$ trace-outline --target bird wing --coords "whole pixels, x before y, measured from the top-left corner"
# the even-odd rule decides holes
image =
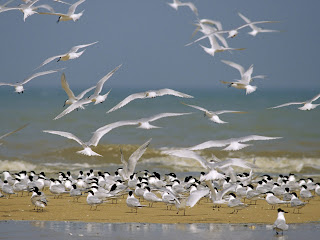
[[[74,46],[69,50],[69,54],[71,52],[75,52],[82,48],[90,46],[95,44],[99,42],[97,41],[92,43],[80,45]]]
[[[179,97],[186,98],[193,98],[193,96],[183,93],[170,89],[166,88],[165,89],[161,89],[156,91],[157,96],[172,95]]]
[[[87,93],[93,89],[97,87],[95,86],[93,86],[85,90],[78,95],[77,96],[76,98],[78,99],[82,99],[86,93]]]
[[[106,125],[98,129],[94,132],[92,137],[87,143],[88,146],[97,146],[97,145],[102,137],[113,129],[116,128],[123,126],[132,125],[136,125],[139,123],[136,121],[132,121],[128,120],[130,121],[120,121],[109,124]]]
[[[136,165],[136,164],[141,157],[147,149],[152,139],[151,137],[147,142],[142,145],[133,153],[131,155],[128,160],[128,175],[132,175],[134,172]]]
[[[251,22],[243,25],[237,28],[237,30],[241,29],[245,27],[249,26],[253,29],[258,27],[255,26],[255,24],[270,23],[279,22],[277,21],[254,21],[256,22]],[[271,32],[278,32],[278,30],[271,30],[263,29],[260,31]]]
[[[3,85],[12,86],[17,86],[17,84],[7,83],[0,82],[0,86],[5,86]]]
[[[187,3],[184,3],[180,6],[184,6],[182,5],[187,6],[195,13],[195,15],[199,16],[198,15],[198,11],[196,7],[193,3],[189,2],[185,2]]]
[[[5,134],[1,136],[0,135],[0,139],[4,138],[12,134],[21,130],[30,124],[26,124],[22,126],[15,130]]]
[[[31,76],[27,78],[22,82],[21,83],[21,84],[25,84],[34,78],[44,75],[51,74],[49,73],[54,73],[59,71],[63,69],[59,69],[57,70],[52,70],[41,72],[36,73]]]
[[[75,11],[78,6],[79,5],[85,1],[86,0],[81,0],[77,2],[70,6],[68,11],[67,14],[69,16],[73,14],[74,14]]]
[[[245,72],[245,70],[241,65],[230,61],[222,60],[221,60],[222,62],[236,69],[240,72],[241,78]]]
[[[120,65],[116,67],[116,68],[109,72],[109,73],[99,80],[96,86],[96,87],[95,91],[93,95],[96,96],[98,96],[102,89],[105,82],[119,69],[122,65],[121,63]]]
[[[186,206],[192,207],[203,197],[208,194],[209,194],[209,189],[203,189],[201,190],[196,190],[191,193],[188,198],[186,204]]]
[[[273,107],[272,107],[268,109],[273,109],[287,106],[292,105],[305,104],[305,102],[291,102],[283,104]]]
[[[41,8],[51,11],[49,12],[54,12],[54,10],[51,6],[47,4],[42,4],[44,5],[39,5],[34,7],[33,10],[37,10],[37,9]]]
[[[124,171],[125,177],[129,178],[128,169],[128,163],[125,161],[121,147],[120,146],[120,150],[121,156],[120,161],[121,161],[123,165],[123,169]]]
[[[187,149],[192,150],[199,150],[215,147],[223,147],[230,143],[229,142],[228,140],[209,140],[211,141],[207,141],[197,145],[193,146]]]
[[[221,83],[226,84],[231,84],[233,82],[221,81],[220,80]]]
[[[219,111],[213,112],[217,115],[225,113],[246,113],[248,112],[240,111],[226,110],[223,110]]]
[[[182,149],[178,150],[168,150],[162,151],[162,153],[174,156],[185,158],[189,158],[197,160],[204,168],[209,169],[210,169],[210,164],[202,157],[196,153],[190,150],[185,149]]]
[[[56,120],[71,112],[76,109],[83,106],[83,105],[91,103],[91,99],[84,99],[80,100],[72,104],[57,116],[53,119]]]
[[[192,114],[190,113],[162,113],[158,114],[146,119],[149,123],[150,122],[163,118],[168,117],[178,116]]]
[[[317,95],[310,100],[310,102],[316,101],[320,96],[320,94]]]
[[[74,94],[70,88],[65,76],[65,73],[62,73],[61,78],[61,83],[62,87],[65,91],[67,94],[70,100],[71,99],[75,99],[75,95]]]
[[[256,165],[253,164],[245,161],[241,159],[237,158],[233,158],[212,164],[212,167],[215,168],[225,168],[231,166],[233,166],[245,168],[256,168]]]
[[[108,111],[107,113],[109,113],[118,109],[121,108],[126,105],[130,102],[136,99],[141,99],[145,98],[145,92],[141,92],[143,93],[138,93],[132,94],[127,97],[115,106]]]
[[[195,105],[191,105],[181,102],[181,103],[185,105],[199,110],[205,112],[210,112],[206,109]]]
[[[37,69],[43,66],[56,59],[61,57],[65,56],[65,54],[61,54],[61,55],[54,56],[47,59],[38,67],[35,69]]]
[[[234,140],[238,142],[244,142],[258,140],[268,140],[279,139],[283,137],[269,137],[265,136],[253,135],[248,135],[250,136],[241,137],[243,138],[233,139]]]
[[[83,141],[71,133],[67,132],[60,131],[44,130],[42,131],[48,133],[49,133],[65,137],[69,139],[71,139],[75,141],[81,145],[81,146],[85,147],[85,145]]]

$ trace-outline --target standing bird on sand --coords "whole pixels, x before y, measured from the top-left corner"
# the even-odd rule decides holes
[[[136,209],[136,213],[137,213],[137,209],[142,207],[146,207],[148,205],[141,205],[138,199],[134,197],[133,193],[134,192],[130,191],[127,198],[126,202],[127,206],[131,208],[135,208]]]
[[[283,236],[283,231],[289,230],[288,229],[289,226],[286,223],[285,216],[284,218],[284,213],[289,213],[279,208],[278,209],[278,216],[276,220],[273,225],[273,229],[276,230],[276,234],[277,234],[281,231]]]
[[[102,204],[104,201],[100,199],[96,196],[95,196],[93,191],[91,189],[90,191],[89,189],[87,198],[86,200],[87,202],[90,206],[90,210],[92,209],[92,205],[93,206],[97,207],[94,209],[96,210],[98,205]]]
[[[143,195],[143,198],[147,201],[149,202],[149,207],[153,207],[152,206],[154,202],[162,202],[162,199],[160,198],[155,194],[151,192],[150,187],[145,187],[145,191]]]

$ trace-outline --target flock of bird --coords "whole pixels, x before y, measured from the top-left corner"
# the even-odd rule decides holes
[[[273,207],[283,204],[288,204],[297,209],[303,207],[306,203],[300,201],[295,192],[299,190],[299,197],[309,201],[313,196],[310,191],[320,194],[319,184],[313,183],[312,179],[296,181],[293,175],[279,177],[275,182],[268,174],[258,180],[253,178],[252,170],[256,168],[255,164],[247,162],[237,158],[228,159],[223,161],[213,156],[212,160],[208,161],[194,151],[216,147],[224,147],[224,151],[236,151],[251,145],[243,142],[262,140],[272,140],[282,138],[256,135],[244,136],[246,137],[207,141],[187,148],[173,149],[164,149],[162,153],[171,156],[193,159],[201,164],[207,172],[202,172],[199,179],[193,177],[187,178],[183,181],[177,178],[174,173],[167,174],[165,178],[161,178],[159,173],[144,171],[139,174],[135,172],[135,165],[150,144],[151,138],[131,155],[127,163],[121,151],[121,161],[124,167],[119,169],[114,176],[106,172],[95,175],[93,171],[85,175],[80,174],[75,178],[69,173],[61,173],[57,179],[47,179],[44,173],[37,175],[33,172],[29,175],[25,172],[16,173],[12,176],[7,170],[3,172],[4,180],[0,182],[2,192],[8,196],[23,191],[33,191],[31,202],[38,208],[44,208],[47,204],[46,196],[41,191],[47,185],[52,194],[59,196],[65,192],[76,198],[80,197],[84,191],[88,193],[86,202],[92,207],[101,204],[109,198],[116,198],[123,194],[128,194],[127,203],[128,207],[135,208],[144,207],[134,195],[144,199],[149,202],[151,207],[153,202],[163,202],[168,205],[176,205],[177,209],[183,209],[194,206],[201,198],[209,196],[214,205],[226,204],[236,211],[249,206],[239,199],[243,198],[251,200],[264,199]],[[210,46],[200,45],[203,50],[212,56],[225,51],[244,50],[243,48],[230,48],[226,39],[237,37],[242,29],[251,28],[250,35],[255,36],[260,33],[279,32],[281,31],[261,28],[260,24],[274,23],[278,21],[252,21],[239,12],[240,17],[245,23],[239,27],[229,30],[224,30],[220,22],[209,19],[198,19],[196,24],[197,28],[194,34],[200,31],[203,36],[188,44],[188,46],[208,38]],[[170,117],[186,116],[192,113],[169,113],[165,112],[141,119],[129,120],[123,120],[108,124],[97,129],[86,143],[72,133],[53,130],[43,130],[43,132],[61,136],[76,141],[84,148],[76,153],[88,156],[102,156],[91,149],[92,146],[96,147],[103,136],[115,128],[130,125],[145,129],[160,128],[149,123],[161,118]],[[111,90],[101,95],[105,84],[123,64],[120,64],[100,79],[95,86],[86,89],[76,96],[70,88],[63,72],[61,78],[61,85],[68,97],[64,104],[69,106],[53,119],[59,119],[77,109],[84,109],[91,103],[97,104],[106,101]],[[14,1],[12,0],[0,6],[0,13],[17,10],[23,12],[23,20],[34,14],[52,15],[59,17],[57,21],[77,21],[84,14],[84,10],[76,14],[77,9],[85,0],[78,1],[73,4],[58,0],[53,1],[66,5],[70,5],[67,13],[56,13],[52,7],[46,4],[36,5],[40,0],[24,0],[22,5],[8,7]],[[241,79],[234,81],[221,81],[230,87],[244,89],[247,95],[257,90],[257,86],[250,85],[254,79],[264,79],[264,75],[253,76],[253,64],[246,70],[241,64],[222,59],[223,63],[239,71]],[[152,90],[131,94],[106,113],[110,113],[124,107],[134,100],[147,99],[169,95],[181,98],[193,98],[193,96],[167,88]],[[66,61],[79,58],[88,47],[98,43],[96,42],[74,46],[68,52],[47,58],[36,69],[40,68],[55,60],[60,61]],[[201,111],[213,122],[219,124],[227,124],[218,117],[225,113],[246,113],[238,110],[227,110],[211,111],[202,107],[183,102],[184,105]],[[24,85],[37,77],[62,71],[64,68],[35,73],[19,83],[0,83],[0,86],[12,86],[18,94],[24,93]],[[320,96],[319,94],[310,100],[299,102],[291,102],[270,108],[277,108],[301,104],[300,110],[312,110],[320,104],[313,104]],[[176,10],[187,5],[198,17],[198,11],[193,3],[174,0],[168,5]],[[284,217],[284,210],[278,208],[278,217],[274,227],[277,231],[282,230],[287,230]],[[234,167],[250,169],[250,174],[246,173],[240,174],[235,172]],[[0,140],[26,127],[26,124],[18,129],[1,136]],[[153,193],[155,190],[161,192],[162,198]],[[89,97],[85,97],[91,90],[95,90]],[[44,9],[49,12],[40,12],[39,9]],[[285,198],[280,201],[279,196]]]

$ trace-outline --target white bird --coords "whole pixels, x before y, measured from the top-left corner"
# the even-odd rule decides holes
[[[140,99],[153,98],[160,96],[169,95],[171,95],[183,98],[193,98],[193,96],[188,95],[184,93],[179,92],[171,89],[166,88],[166,89],[155,90],[151,90],[144,92],[132,94],[127,97],[115,106],[108,111],[107,113],[109,113],[118,109],[121,108],[126,105],[130,102],[136,99]]]
[[[150,138],[147,142],[140,146],[136,151],[131,154],[128,160],[129,161],[125,161],[121,148],[120,147],[121,157],[121,161],[123,165],[123,176],[124,180],[128,180],[130,176],[134,173],[135,168],[138,161],[142,156],[147,149],[152,139]]]
[[[236,151],[242,149],[251,145],[252,144],[241,144],[244,142],[262,140],[268,140],[279,139],[283,137],[271,137],[255,135],[251,135],[247,136],[238,138],[232,138],[224,140],[212,140],[187,148],[190,150],[200,150],[215,147],[223,147],[228,146],[222,150],[226,151]]]
[[[89,190],[88,193],[87,198],[86,200],[88,205],[90,205],[90,209],[91,211],[93,205],[94,206],[96,207],[95,210],[97,209],[97,206],[103,203],[104,203],[104,201],[100,199],[96,196],[95,196],[93,191]]]
[[[274,209],[276,205],[281,204],[288,204],[291,202],[289,201],[284,201],[279,199],[278,197],[274,196],[274,193],[269,191],[265,193],[267,194],[266,196],[266,200],[269,205],[271,205],[271,209]]]
[[[235,210],[231,213],[238,213],[238,211],[245,208],[249,206],[249,205],[243,203],[238,199],[237,199],[235,194],[234,193],[230,193],[229,196],[228,207],[230,207],[234,209]]]
[[[17,129],[7,133],[1,136],[0,137],[0,141],[4,138],[11,135],[11,134],[15,134],[14,133],[19,131],[23,129],[24,128],[30,124],[26,124],[22,126]],[[2,145],[1,141],[0,144],[1,145]]]
[[[92,43],[87,44],[79,45],[73,47],[66,53],[61,54],[56,56],[51,57],[45,60],[40,66],[35,69],[37,69],[41,67],[58,58],[57,62],[58,61],[67,61],[67,60],[79,58],[84,52],[85,50],[78,52],[78,50],[95,44],[99,42],[97,41]]]
[[[198,15],[198,11],[195,5],[191,2],[182,2],[178,0],[173,0],[173,2],[171,3],[167,3],[168,5],[176,10],[178,10],[178,7],[186,6],[190,8],[194,13],[196,15]]]
[[[213,56],[215,55],[215,53],[231,50],[243,50],[246,48],[234,48],[226,47],[219,45],[216,39],[215,35],[210,35],[208,36],[210,43],[210,48],[204,46],[200,44],[204,51],[210,55]]]
[[[157,195],[152,192],[151,191],[150,187],[145,187],[145,191],[143,195],[143,198],[147,201],[149,202],[149,207],[152,207],[153,203],[156,202],[162,202],[162,199],[157,196]]]
[[[278,209],[278,216],[276,220],[273,225],[273,229],[276,230],[276,234],[281,231],[283,235],[283,231],[288,230],[289,226],[286,223],[285,216],[284,218],[284,213],[289,213],[279,208]]]
[[[255,24],[260,23],[258,22],[252,22],[246,17],[240,13],[237,14],[248,24],[248,26],[253,30],[247,34],[249,34],[253,36],[255,36],[259,33],[268,32],[280,32],[277,30],[264,29],[256,26]],[[263,21],[266,22],[276,22],[274,21]]]
[[[61,76],[61,83],[62,87],[65,91],[68,96],[68,99],[64,102],[64,106],[66,105],[70,105],[82,99],[86,93],[87,93],[96,87],[96,86],[91,87],[85,90],[78,95],[76,97],[73,92],[70,88],[65,76],[65,74],[64,72]]]
[[[89,156],[101,156],[101,155],[93,151],[90,147],[91,146],[97,146],[98,143],[103,136],[110,131],[115,128],[128,125],[133,125],[137,124],[132,122],[134,121],[119,121],[104,126],[96,130],[91,138],[88,142],[84,142],[80,139],[71,133],[67,132],[59,131],[47,130],[43,130],[43,132],[49,133],[57,135],[71,139],[75,141],[81,145],[84,149],[80,151],[77,151],[77,153]]]
[[[246,81],[247,83],[247,81],[251,82],[254,78],[255,79],[259,78],[262,79],[266,77],[263,75],[251,76],[253,71],[253,63],[245,72],[245,69],[241,65],[230,61],[222,60],[220,60],[224,63],[236,69],[240,72],[241,80]]]
[[[95,105],[103,102],[106,100],[111,90],[109,90],[106,94],[102,95],[99,94],[101,93],[104,83],[123,65],[121,64],[111,71],[106,75],[102,78],[100,79],[96,85],[94,93],[89,97],[88,98],[77,101],[72,104],[57,116],[53,119],[56,120],[71,112],[76,109],[81,108],[83,109],[85,105],[90,104],[88,103],[94,102]]]
[[[129,192],[126,202],[127,206],[131,208],[135,208],[136,209],[136,213],[137,213],[137,209],[142,207],[146,207],[148,205],[141,205],[141,204],[137,198],[135,198],[132,191],[129,191]]]
[[[221,120],[218,115],[225,113],[245,113],[247,112],[240,111],[226,110],[214,111],[210,111],[202,107],[201,107],[194,105],[190,105],[182,102],[182,104],[186,105],[193,108],[197,109],[204,112],[204,116],[206,116],[210,119],[209,120],[219,124],[223,124],[228,122],[226,122]]]
[[[33,1],[29,1],[25,4],[21,4],[17,7],[6,8],[2,10],[0,10],[0,12],[4,11],[13,10],[18,10],[22,11],[24,16],[23,19],[25,22],[26,18],[34,14],[40,14],[36,10],[40,8],[43,8],[50,11],[52,14],[54,11],[54,9],[50,6],[46,4],[35,6],[33,5],[39,1],[40,0],[35,0]]]
[[[24,92],[24,88],[23,85],[27,83],[33,79],[40,76],[49,74],[57,72],[63,69],[58,69],[56,70],[52,70],[41,72],[36,73],[25,79],[21,82],[13,83],[4,83],[0,82],[0,86],[5,86],[3,85],[12,86],[15,88],[15,92],[17,92],[19,94]]]
[[[178,211],[177,213],[177,215],[182,208],[184,210],[184,214],[185,216],[185,211],[187,207],[191,207],[190,208],[194,207],[199,200],[205,196],[209,194],[209,190],[208,188],[206,189],[196,190],[192,191],[188,197],[183,199],[179,202],[176,202],[176,207]]]
[[[15,0],[9,0],[9,1],[1,5],[0,6],[0,13],[3,12],[11,10],[17,10],[14,8],[6,7],[7,5],[14,1]]]
[[[319,94],[312,98],[312,99],[301,102],[291,102],[283,104],[273,107],[272,107],[268,109],[273,109],[287,106],[292,105],[298,105],[303,104],[303,106],[298,108],[300,110],[310,110],[314,109],[318,106],[320,105],[320,104],[313,104],[312,102],[317,100],[320,96],[320,94]]]
[[[52,12],[52,13],[41,12],[40,14],[56,15],[60,17],[58,18],[57,22],[63,21],[66,21],[73,20],[74,22],[78,20],[83,15],[84,9],[83,11],[79,13],[75,13],[76,8],[82,3],[86,1],[84,0],[80,0],[70,6],[68,12],[66,14],[60,13],[56,13]]]

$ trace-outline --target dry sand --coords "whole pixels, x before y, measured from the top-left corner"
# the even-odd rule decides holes
[[[66,194],[62,198],[54,199],[50,192],[46,191],[45,192],[49,200],[48,206],[42,211],[38,212],[34,210],[34,206],[31,204],[30,197],[25,194],[21,197],[11,196],[11,199],[4,198],[0,198],[0,220],[35,220],[58,221],[77,221],[88,222],[131,223],[135,222],[146,223],[258,223],[273,224],[277,216],[277,210],[270,210],[271,206],[268,205],[265,200],[261,200],[257,201],[257,205],[251,205],[247,208],[239,211],[238,214],[230,214],[233,210],[225,205],[218,209],[213,210],[213,204],[205,199],[203,199],[192,208],[187,208],[185,217],[182,210],[177,214],[176,208],[173,206],[172,210],[166,210],[166,205],[163,203],[155,203],[152,208],[148,207],[138,209],[138,213],[133,212],[126,204],[126,195],[118,200],[117,203],[112,204],[111,201],[98,206],[97,210],[90,210],[90,206],[86,202],[86,196],[82,196],[77,203],[73,199]],[[320,221],[320,198],[318,195],[308,203],[304,208],[300,209],[300,214],[292,214],[293,209],[284,205],[280,207],[289,212],[285,214],[287,223],[302,223]],[[147,204],[145,201],[141,204]]]

